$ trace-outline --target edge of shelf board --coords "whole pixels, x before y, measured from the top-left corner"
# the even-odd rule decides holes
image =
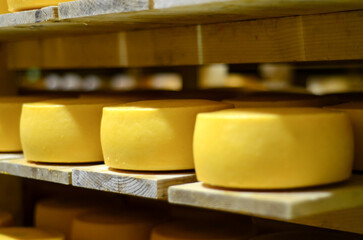
[[[174,186],[169,188],[169,202],[179,204],[212,209],[225,211],[281,220],[290,220],[302,217],[348,208],[363,206],[363,175],[353,175],[351,179],[342,183],[319,187],[309,189],[278,191],[250,191],[224,190],[207,187],[200,182]]]
[[[22,153],[0,153],[0,162],[1,160],[16,159],[22,158],[24,157]]]
[[[160,173],[152,172],[135,172],[127,171],[111,170],[105,165],[98,165],[80,169],[74,168],[72,172],[72,185],[80,187],[105,191],[131,195],[148,198],[159,199],[167,199],[168,188],[173,185],[194,182],[196,181],[195,173],[189,172]]]

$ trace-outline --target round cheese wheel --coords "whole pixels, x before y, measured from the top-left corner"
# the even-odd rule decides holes
[[[7,228],[0,228],[0,239],[5,240],[65,240],[64,236],[60,233],[53,231],[46,230],[30,227],[11,227]]]
[[[333,98],[325,97],[320,97],[312,95],[300,94],[284,94],[280,95],[271,93],[271,94],[268,93],[264,94],[259,94],[247,96],[239,98],[231,99],[226,99],[222,101],[224,102],[232,104],[237,108],[270,108],[291,107],[319,107],[327,105],[336,103]]]
[[[0,152],[17,152],[22,151],[22,149],[19,130],[20,120],[22,108],[23,103],[36,102],[41,100],[45,100],[47,98],[35,97],[0,97],[0,117],[1,115],[0,122]]]
[[[222,240],[239,240],[248,239],[255,234],[255,228],[251,225],[243,225],[214,223],[192,222],[188,221],[188,222],[177,221],[163,224],[157,226],[153,229],[150,240],[191,240],[189,239],[198,240],[211,240],[215,239]]]
[[[351,126],[348,117],[343,113],[314,108],[251,108],[247,109],[235,109],[199,114],[197,118],[194,140],[194,156],[198,180],[211,185],[223,187],[259,189],[279,189],[305,187],[338,182],[350,178],[353,160],[353,136]]]
[[[104,107],[101,128],[101,139],[103,152],[106,165],[113,168],[130,170],[161,171],[194,169],[192,149],[193,134],[196,116],[199,112],[208,112],[228,108],[232,105],[208,100],[192,100],[156,100],[135,102],[113,107]]]
[[[150,213],[134,212],[128,211],[123,213],[95,212],[83,214],[77,217],[73,222],[71,240],[98,240],[102,239],[123,240],[149,240],[151,229],[160,222],[160,218]]]
[[[3,227],[7,227],[13,225],[14,220],[12,214],[11,214],[7,212],[0,211],[0,228]]]
[[[362,171],[363,169],[363,101],[361,102],[353,102],[327,107],[327,109],[335,110],[345,112],[348,116],[350,119],[353,128],[354,136],[354,162],[353,169]]]
[[[60,199],[48,199],[37,202],[36,206],[35,215],[35,226],[39,228],[46,229],[55,230],[64,234],[68,238],[70,237],[72,222],[74,218],[81,214],[91,210],[92,208],[90,204],[86,204],[82,202],[69,199],[70,200]]]
[[[284,232],[268,234],[254,237],[249,240],[349,240],[358,240],[358,238],[355,238],[353,235],[344,233],[335,233],[319,231],[295,231],[291,232]]]
[[[73,163],[96,162],[103,161],[100,139],[100,127],[102,112],[102,107],[110,105],[120,103],[120,100],[104,99],[59,99],[55,100],[28,104],[24,104],[21,118],[20,127],[21,140],[23,147],[24,155],[27,160],[39,162]]]

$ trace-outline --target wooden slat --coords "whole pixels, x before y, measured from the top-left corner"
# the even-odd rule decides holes
[[[99,165],[86,168],[78,169],[75,168],[72,173],[73,182],[72,185],[80,187],[125,194],[142,197],[156,199],[166,199],[169,186],[192,182],[196,181],[195,174],[190,172],[162,173],[158,173],[152,172],[152,173],[111,170],[106,165]]]
[[[169,190],[169,202],[173,203],[238,213],[283,220],[290,220],[328,212],[363,206],[363,175],[354,175],[350,180],[344,183],[310,189],[283,191],[270,191],[266,192],[260,191],[249,191],[225,190],[206,187],[200,182],[171,187]]]
[[[0,153],[0,160],[14,159],[18,159],[23,158],[23,154],[21,153]]]

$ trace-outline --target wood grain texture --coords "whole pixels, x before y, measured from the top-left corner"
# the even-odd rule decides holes
[[[15,159],[19,159],[24,157],[22,153],[0,153],[0,160]]]
[[[363,175],[355,175],[348,181],[343,183],[327,186],[301,190],[279,191],[270,191],[266,192],[260,191],[244,191],[216,189],[204,186],[201,182],[170,187],[169,191],[169,202],[173,203],[238,213],[283,220],[288,220],[345,209],[354,207],[363,206]]]
[[[21,25],[34,24],[45,22],[50,21],[57,21],[58,19],[58,7],[52,6],[50,7],[46,7],[41,9],[24,11],[6,14],[1,14],[0,17],[0,27],[21,26]],[[37,26],[33,25],[33,28]]]
[[[40,180],[58,183],[67,185],[71,184],[71,175],[73,166],[65,165],[42,164],[32,163],[34,162],[29,162],[25,159],[14,159],[10,160],[4,160],[0,161],[0,173],[5,174],[22,177]]]
[[[152,173],[111,170],[106,165],[99,165],[81,169],[74,168],[72,174],[72,178],[73,180],[72,185],[80,187],[99,190],[131,195],[136,196],[155,199],[166,199],[168,188],[173,185],[187,183],[196,181],[195,174],[193,173]]]

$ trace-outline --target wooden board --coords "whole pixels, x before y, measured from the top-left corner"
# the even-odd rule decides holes
[[[225,211],[281,220],[289,220],[350,208],[363,206],[363,175],[355,175],[348,181],[343,183],[322,187],[308,189],[289,191],[248,191],[226,190],[212,188],[204,186],[201,182],[170,187],[169,191],[169,202],[179,204]]]
[[[0,153],[0,160],[14,159],[18,159],[23,158],[23,154],[21,153]]]
[[[81,169],[73,169],[72,176],[73,181],[71,185],[80,187],[112,192],[154,199],[166,199],[169,186],[186,183],[195,182],[196,178],[194,172],[173,172],[167,173],[145,172],[134,172],[128,171],[110,170],[106,165],[100,165]]]
[[[52,182],[69,185],[72,183],[72,169],[78,165],[64,165],[44,164],[29,162],[25,159],[13,159],[11,160],[6,160],[0,161],[0,173],[5,174],[22,177],[40,180]]]

